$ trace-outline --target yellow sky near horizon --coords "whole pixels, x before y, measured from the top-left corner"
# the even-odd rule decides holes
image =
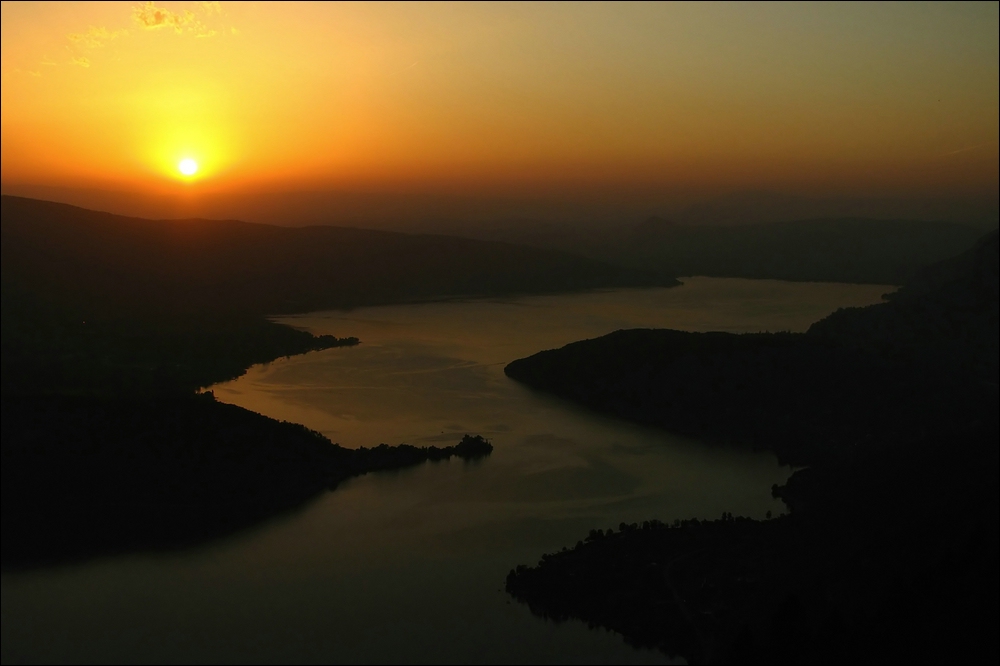
[[[1000,77],[997,4],[556,4],[2,3],[2,182],[166,192],[185,182],[176,166],[184,157],[198,161],[199,171],[186,185],[218,191],[349,188],[537,193],[643,187],[760,188],[819,193],[941,192],[995,195],[997,190]]]

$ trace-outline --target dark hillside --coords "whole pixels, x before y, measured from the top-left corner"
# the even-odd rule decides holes
[[[887,296],[889,303],[859,308],[842,309],[810,327],[809,335],[857,348],[876,350],[881,355],[933,365],[948,373],[969,373],[986,381],[997,382],[1000,327],[998,319],[998,259],[1000,252],[998,233],[994,231],[981,239],[974,247],[959,255],[920,270],[906,286]]]
[[[677,282],[554,251],[443,236],[419,235],[324,226],[293,228],[219,220],[149,220],[112,215],[60,204],[6,196],[2,200],[2,281],[84,312],[104,313],[119,308],[163,312],[211,311],[247,314],[274,314],[444,297],[555,291],[600,287],[673,284]]]
[[[377,470],[397,469],[455,456],[470,459],[489,455],[493,447],[483,438],[466,436],[460,443],[442,448],[405,446],[345,449],[303,426],[274,420],[235,406],[216,402],[211,395],[175,395],[133,399],[80,396],[3,397],[2,406],[2,564],[5,569],[58,563],[133,550],[182,548],[255,525],[268,517],[298,508],[349,477]]]
[[[996,384],[998,361],[997,231],[981,239],[971,251],[927,269],[886,303],[836,312],[813,326],[807,334],[766,334],[688,333],[666,330],[630,330],[572,344],[512,362],[504,371],[514,379],[601,411],[695,435],[776,450],[784,460],[802,464],[860,446],[885,445],[918,436],[937,422],[972,419],[983,407],[981,382]]]
[[[685,520],[668,527],[656,521],[593,532],[573,549],[544,556],[536,567],[519,566],[507,578],[507,591],[539,614],[557,619],[574,617],[616,630],[633,643],[657,648],[695,663],[997,663],[1000,616],[1000,548],[998,432],[998,234],[994,231],[961,255],[924,269],[886,303],[834,313],[803,334],[739,335],[646,330],[622,331],[516,361],[505,369],[510,377],[601,411],[671,429],[777,452],[780,458],[807,465],[771,492],[786,503],[790,514],[765,522],[724,515],[721,520]]]
[[[536,388],[606,413],[705,439],[775,451],[782,462],[802,465],[878,442],[898,441],[926,428],[921,417],[940,392],[927,393],[917,369],[892,363],[869,351],[846,348],[799,334],[763,334],[695,333],[667,330],[638,329],[618,331],[598,339],[582,341],[510,363],[505,370],[508,376]],[[949,406],[964,414],[963,403]],[[899,418],[886,420],[886,413],[895,413]]]

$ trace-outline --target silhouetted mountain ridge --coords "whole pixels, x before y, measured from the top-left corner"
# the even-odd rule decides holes
[[[225,220],[144,220],[85,210],[68,205],[3,196],[3,279],[78,308],[106,309],[120,307],[167,312],[205,310],[259,314],[274,314],[445,297],[525,293],[618,286],[671,285],[677,282],[563,253],[507,244],[450,237],[322,226],[292,228]]]
[[[724,226],[674,224],[654,217],[636,227],[618,255],[619,264],[661,270],[677,275],[697,275],[815,281],[888,284],[901,284],[912,278],[919,268],[954,255],[968,247],[982,234],[981,230],[953,223],[911,220],[892,220],[861,218],[832,218]]]
[[[737,225],[694,223],[684,218],[651,216],[633,227],[604,224],[556,224],[533,220],[511,221],[505,224],[451,225],[444,228],[451,234],[489,240],[497,240],[566,251],[626,267],[656,271],[664,274],[881,284],[903,284],[921,267],[950,257],[972,244],[984,232],[980,227],[941,221],[855,217],[796,218],[780,221],[745,220]]]

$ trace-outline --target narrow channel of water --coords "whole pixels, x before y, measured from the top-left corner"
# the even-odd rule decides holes
[[[313,428],[349,448],[384,443],[452,444],[465,433],[483,434],[495,443],[494,455],[477,463],[447,462],[353,479],[295,515],[282,517],[249,532],[183,553],[113,557],[81,565],[2,576],[2,661],[64,661],[581,662],[663,662],[663,654],[629,648],[620,637],[573,622],[556,625],[536,618],[501,592],[505,573],[517,563],[533,563],[541,553],[574,543],[591,529],[652,518],[718,517],[723,511],[759,517],[781,506],[770,498],[770,487],[788,476],[771,455],[716,447],[591,414],[518,385],[504,377],[502,367],[515,358],[622,328],[647,327],[729,331],[800,330],[839,307],[875,303],[890,287],[882,286],[691,278],[683,287],[393,306],[286,317],[278,320],[316,333],[360,337],[362,345],[302,355],[253,368],[240,379],[213,387],[218,399]]]

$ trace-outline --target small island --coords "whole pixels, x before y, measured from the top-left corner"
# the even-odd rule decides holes
[[[466,460],[477,460],[490,455],[493,450],[492,442],[479,435],[471,435],[465,434],[457,445],[440,448],[435,446],[421,447],[405,444],[394,446],[383,444],[370,449],[364,447],[354,450],[354,464],[360,473],[371,471],[405,468],[426,461],[440,461],[455,457]]]

